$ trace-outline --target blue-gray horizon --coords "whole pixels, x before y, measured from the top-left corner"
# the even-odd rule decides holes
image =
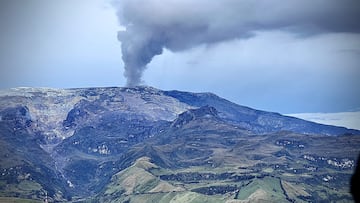
[[[288,116],[291,116],[318,123],[329,125],[340,126],[352,129],[360,130],[360,111],[353,111],[351,112],[347,112],[327,113],[306,113],[288,114]]]

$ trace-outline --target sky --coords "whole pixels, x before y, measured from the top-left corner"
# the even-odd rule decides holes
[[[22,86],[63,88],[107,86],[146,85],[165,90],[179,90],[197,92],[212,92],[236,103],[258,109],[286,114],[303,113],[328,113],[360,111],[360,21],[360,3],[356,0],[300,0],[296,1],[264,0],[255,1],[245,0],[225,0],[221,1],[201,0],[121,0],[117,1],[99,0],[0,0],[0,89]]]

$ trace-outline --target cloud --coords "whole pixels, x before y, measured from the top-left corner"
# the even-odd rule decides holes
[[[129,86],[138,85],[141,81],[142,73],[154,56],[162,54],[164,48],[174,52],[183,51],[202,44],[210,45],[215,43],[237,39],[245,39],[255,36],[256,31],[277,30],[285,30],[301,36],[306,36],[328,32],[360,32],[360,26],[360,1],[356,0],[303,0],[299,1],[263,0],[256,1],[250,0],[224,0],[220,1],[202,0],[117,0],[113,4],[117,10],[118,19],[121,25],[125,26],[126,30],[119,32],[118,37],[122,44],[122,57],[125,64],[125,75]]]
[[[319,123],[338,126],[342,126],[353,129],[356,129],[360,130],[360,112],[340,112],[336,113],[307,113],[293,114],[289,114],[289,116],[292,116],[311,121]]]

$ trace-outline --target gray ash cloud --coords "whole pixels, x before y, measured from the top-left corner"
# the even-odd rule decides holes
[[[353,32],[358,33],[360,29],[360,0],[300,0],[294,1],[272,0],[224,0],[218,1],[206,0],[119,0],[112,2],[116,9],[119,23],[127,29],[119,32],[118,38],[122,46],[122,56],[125,66],[125,75],[128,86],[136,86],[142,82],[141,78],[144,71],[154,56],[162,54],[164,48],[174,52],[181,51],[203,44],[210,44],[237,39],[245,39],[255,36],[257,31],[280,30],[294,33],[301,37],[330,32]]]

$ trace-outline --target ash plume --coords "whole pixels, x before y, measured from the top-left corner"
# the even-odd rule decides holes
[[[300,37],[330,32],[360,32],[360,0],[298,0],[294,1],[272,0],[224,0],[218,1],[208,0],[119,0],[112,2],[116,9],[119,23],[127,29],[118,33],[118,37],[122,47],[122,56],[125,66],[124,75],[127,79],[127,86],[134,86],[140,84],[143,72],[154,56],[162,54],[164,48],[174,52],[181,51],[203,44],[210,44],[237,39],[245,39],[255,36],[257,31],[278,30],[292,32]]]

